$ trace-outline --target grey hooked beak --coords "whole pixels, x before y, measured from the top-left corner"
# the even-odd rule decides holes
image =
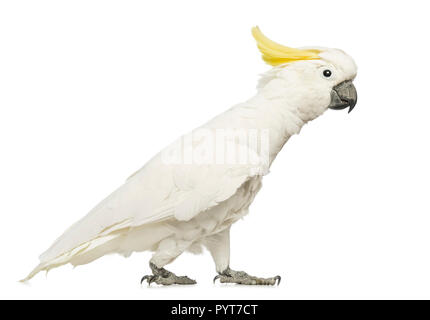
[[[329,107],[330,109],[339,110],[349,107],[348,113],[352,111],[355,106],[357,102],[357,92],[351,80],[347,80],[337,85],[332,89],[331,94],[331,101]]]

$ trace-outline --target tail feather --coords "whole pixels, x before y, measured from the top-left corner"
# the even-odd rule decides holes
[[[32,278],[38,273],[41,271],[43,271],[45,266],[44,263],[41,263],[35,267],[26,277],[20,280],[20,282],[24,283],[28,281]]]
[[[61,266],[70,262],[74,265],[84,264],[89,262],[84,261],[76,263],[75,260],[81,256],[86,255],[90,252],[108,242],[118,237],[117,235],[110,235],[87,242],[53,259],[46,261],[42,261],[23,279],[19,282],[26,282],[32,278],[38,273],[45,270],[48,271],[51,269]],[[102,255],[95,257],[97,258]],[[91,261],[95,259],[94,257]]]
[[[21,282],[26,282],[32,278],[41,271],[45,271],[70,263],[75,266],[89,263],[105,255],[113,253],[118,253],[128,257],[132,252],[139,251],[154,250],[154,247],[163,239],[171,235],[173,231],[168,224],[159,223],[146,225],[135,228],[126,228],[114,231],[106,235],[98,237],[82,244],[52,259],[41,259],[40,264],[35,267]]]

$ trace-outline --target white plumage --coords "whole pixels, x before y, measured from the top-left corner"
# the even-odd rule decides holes
[[[246,102],[237,105],[208,122],[158,154],[83,218],[73,225],[45,252],[40,257],[40,263],[24,280],[29,279],[42,270],[47,270],[68,263],[75,265],[85,264],[108,253],[119,253],[127,256],[136,251],[151,250],[155,252],[151,262],[160,268],[171,262],[184,251],[199,252],[202,245],[206,246],[214,258],[218,273],[229,267],[229,232],[231,224],[244,216],[261,186],[262,177],[267,173],[270,165],[284,144],[291,135],[298,133],[303,125],[323,113],[330,103],[330,92],[335,85],[355,77],[356,67],[352,59],[340,50],[318,48],[320,59],[294,62],[275,67],[262,76],[257,94]],[[256,161],[245,163],[178,163],[166,164],[165,154],[185,141],[192,141],[192,148],[213,148],[212,138],[219,129],[230,129],[255,130],[260,133],[266,130],[268,134],[268,162],[261,156],[261,143],[240,142],[240,146]],[[324,79],[320,71],[328,67],[334,72],[332,79]],[[195,137],[195,133],[203,129],[209,134]],[[181,152],[183,158],[187,150],[183,148]]]

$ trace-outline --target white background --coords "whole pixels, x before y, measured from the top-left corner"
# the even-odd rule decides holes
[[[0,195],[0,250],[0,298],[129,298],[133,299],[216,298],[238,299],[363,298],[430,298],[430,262],[429,145],[430,131],[428,9],[425,1],[192,1],[87,1],[2,1],[0,5]],[[208,252],[198,256],[183,254],[169,268],[177,274],[187,274],[199,283],[190,287],[140,287],[139,278],[148,272],[149,253],[138,253],[127,259],[113,255],[74,269],[68,265],[51,271],[47,278],[41,273],[27,285],[18,283],[38,262],[37,258],[63,231],[87,212],[168,143],[233,105],[254,95],[258,74],[270,68],[261,60],[249,30],[256,24],[272,39],[290,46],[318,45],[341,48],[356,59],[359,70],[355,84],[360,98],[353,113],[329,111],[305,127],[299,135],[292,138],[276,160],[248,216],[232,227],[232,267],[259,276],[283,275],[280,287],[252,287],[213,285],[214,265]]]

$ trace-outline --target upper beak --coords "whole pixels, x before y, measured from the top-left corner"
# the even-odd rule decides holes
[[[337,85],[332,89],[331,94],[331,101],[329,107],[331,109],[340,110],[349,107],[348,113],[352,111],[355,106],[357,102],[357,92],[351,80],[347,80]]]

